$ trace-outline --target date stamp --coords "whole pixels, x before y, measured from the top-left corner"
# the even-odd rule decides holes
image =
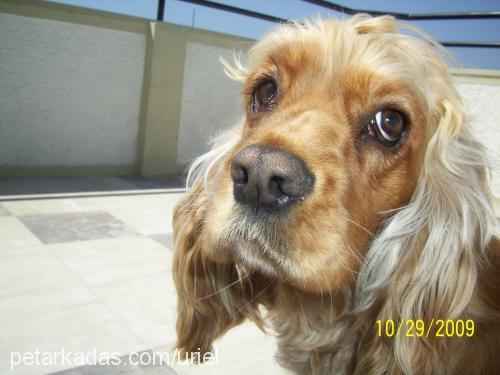
[[[378,336],[395,337],[405,336],[406,337],[427,337],[431,336],[438,337],[473,337],[475,330],[474,320],[470,319],[465,320],[459,319],[455,320],[449,319],[433,319],[429,322],[420,319],[416,320],[410,319],[405,319],[398,322],[390,319],[388,320],[377,320],[376,323],[377,332]]]

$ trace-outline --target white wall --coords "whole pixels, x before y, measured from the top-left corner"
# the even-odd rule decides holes
[[[179,132],[179,142],[177,159],[178,163],[185,163],[209,150],[208,142],[222,130],[229,127],[236,122],[242,113],[241,98],[242,85],[229,79],[224,73],[222,65],[219,60],[219,55],[229,62],[233,62],[233,50],[229,49],[188,42],[186,52],[185,68],[182,92],[181,122]]]
[[[492,169],[493,174],[491,184],[492,189],[495,195],[500,198],[500,85],[472,84],[461,83],[457,85],[465,101],[469,108],[470,118],[473,127],[478,138],[486,146]]]
[[[139,34],[57,21],[0,13],[0,166],[67,166],[90,165],[130,165],[135,164],[146,38]]]

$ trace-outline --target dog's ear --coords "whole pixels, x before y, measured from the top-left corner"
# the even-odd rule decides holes
[[[450,85],[440,100],[431,106],[429,138],[417,187],[410,203],[391,217],[370,248],[365,267],[359,278],[358,308],[367,311],[380,302],[377,319],[401,323],[410,320],[414,321],[422,319],[427,326],[438,319],[457,319],[463,316],[476,288],[477,276],[486,263],[486,254],[492,235],[495,221],[486,174],[485,152],[470,130],[461,101],[454,87]],[[400,335],[395,336],[393,344],[399,368],[408,373],[420,368],[424,374],[439,364],[432,363],[428,357],[429,351],[437,353],[444,348],[443,341],[428,339],[424,337],[409,337],[402,331]],[[374,348],[386,345],[379,336],[368,339]],[[371,364],[359,364],[369,367],[376,363],[386,369],[388,365],[378,360],[374,350]]]
[[[215,260],[207,255],[203,239],[200,235],[203,231],[207,209],[207,185],[201,175],[189,189],[186,195],[176,206],[173,219],[175,251],[173,275],[178,294],[177,339],[177,348],[185,354],[199,353],[203,354],[211,351],[213,341],[229,329],[240,323],[247,318],[251,319],[261,326],[262,321],[259,313],[258,304],[265,291],[254,276],[235,264],[231,259]],[[204,160],[204,164],[211,163],[209,158]]]

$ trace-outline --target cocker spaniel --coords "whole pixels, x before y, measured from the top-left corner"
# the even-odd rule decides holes
[[[215,140],[212,150],[195,161],[188,176],[188,193],[177,205],[174,217],[175,258],[174,277],[178,292],[177,347],[185,352],[209,352],[215,339],[248,318],[276,336],[279,348],[276,357],[280,364],[298,374],[489,374],[500,372],[500,242],[493,234],[496,221],[486,177],[487,169],[483,148],[473,137],[461,100],[442,58],[444,49],[421,32],[388,16],[374,17],[359,15],[343,21],[325,20],[281,25],[251,49],[247,69],[239,63],[225,65],[229,77],[243,81],[245,113],[241,122]]]

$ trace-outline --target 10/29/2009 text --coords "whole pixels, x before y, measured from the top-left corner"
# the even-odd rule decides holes
[[[390,319],[388,320],[376,320],[377,336],[396,337],[403,335],[406,337],[427,337],[431,336],[440,337],[473,337],[475,330],[474,320],[470,319],[465,320],[461,319],[456,320],[448,319],[433,319],[429,322],[421,319],[404,319],[398,322]]]

